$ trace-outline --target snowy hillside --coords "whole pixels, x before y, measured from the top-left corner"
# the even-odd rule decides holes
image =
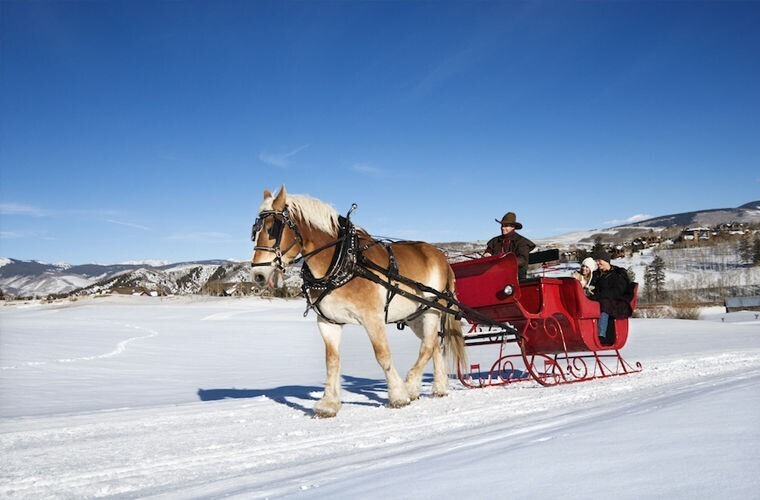
[[[105,293],[117,289],[151,292],[163,295],[170,294],[191,294],[198,293],[213,280],[222,280],[228,282],[237,283],[249,280],[248,267],[242,263],[227,261],[209,261],[169,264],[158,262],[138,262],[110,265],[91,264],[75,266],[64,264],[46,264],[33,261],[21,261],[7,258],[0,261],[5,264],[0,267],[0,289],[7,295],[19,297],[44,297],[51,294],[77,293],[92,294]]]
[[[662,251],[647,249],[629,256],[613,259],[612,264],[633,271],[640,286],[639,293],[642,293],[646,266],[650,265],[657,254],[664,260],[665,287],[667,291],[712,289],[709,300],[722,301],[726,296],[747,295],[760,295],[760,266],[748,266],[742,265],[733,245],[726,244],[707,247],[669,249]],[[549,276],[568,276],[579,266],[575,261],[552,266],[545,274]],[[540,273],[540,268],[535,271]]]
[[[312,315],[303,319],[303,300],[267,300],[256,298],[112,297],[45,304],[33,303],[0,306],[0,377],[0,498],[162,497],[167,498],[362,498],[515,497],[556,496],[564,498],[755,498],[758,490],[757,450],[760,445],[760,323],[754,313],[724,313],[714,308],[699,321],[634,318],[624,357],[644,364],[640,374],[551,388],[528,382],[484,390],[468,390],[452,379],[448,398],[424,397],[401,410],[388,409],[385,383],[363,330],[348,325],[343,336],[343,409],[335,419],[311,419],[313,405],[322,393],[324,381],[323,346]],[[390,326],[388,332],[397,368],[406,372],[419,349],[415,336]]]
[[[594,238],[598,235],[602,237],[605,242],[617,243],[650,232],[659,233],[670,228],[684,228],[702,226],[708,227],[731,223],[740,223],[752,225],[760,224],[760,201],[755,201],[743,205],[737,208],[713,209],[688,212],[650,218],[608,228],[601,228],[575,232],[534,240],[541,248],[570,248],[574,246],[590,248],[594,242]]]
[[[695,211],[663,216],[651,218],[639,221],[629,225],[635,227],[656,227],[660,228],[672,226],[711,226],[729,222],[744,223],[757,223],[760,219],[760,201],[753,201],[736,208],[726,208]]]

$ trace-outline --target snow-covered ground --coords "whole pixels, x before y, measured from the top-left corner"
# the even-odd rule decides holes
[[[532,381],[483,390],[469,390],[452,380],[449,398],[423,397],[402,410],[386,408],[385,384],[364,332],[357,327],[346,326],[343,343],[343,408],[336,419],[311,419],[311,409],[324,388],[323,347],[312,315],[303,319],[303,300],[114,297],[47,304],[31,303],[0,307],[0,498],[75,498],[109,496],[183,498],[214,497],[429,498],[463,496],[530,498],[553,496],[569,498],[756,498],[760,482],[760,322],[753,312],[727,314],[717,309],[706,310],[702,320],[634,319],[624,356],[645,366],[640,374],[545,389]],[[388,327],[398,370],[408,370],[419,346],[411,333]]]

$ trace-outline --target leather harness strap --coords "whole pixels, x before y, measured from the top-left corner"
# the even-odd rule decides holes
[[[457,320],[466,317],[483,325],[503,327],[504,325],[456,300],[453,290],[448,289],[440,291],[399,274],[398,264],[389,241],[373,239],[363,246],[359,247],[359,236],[356,228],[349,218],[356,206],[353,204],[346,217],[339,216],[339,234],[335,241],[300,256],[296,261],[303,260],[301,273],[302,283],[302,290],[307,302],[305,317],[312,308],[324,320],[334,324],[341,324],[327,317],[321,310],[319,306],[322,300],[331,292],[358,277],[374,282],[386,288],[385,320],[387,324],[390,302],[397,294],[420,304],[417,310],[405,318],[396,322],[399,329],[431,308],[453,315]],[[262,211],[254,224],[252,235],[254,242],[256,234],[263,226],[264,219],[271,216],[279,222],[276,235],[272,234],[276,244],[272,247],[255,247],[256,250],[263,250],[275,253],[274,265],[280,270],[284,270],[281,257],[296,244],[303,246],[301,234],[286,207],[283,211],[273,210]],[[323,277],[315,278],[307,262],[308,258],[333,246],[337,247],[327,271]],[[375,245],[381,245],[388,253],[389,265],[386,269],[365,256],[364,252]],[[296,236],[293,243],[283,252],[279,247],[285,225],[292,229]],[[399,284],[405,285],[421,293],[426,293],[434,297],[428,298],[401,288]],[[310,291],[317,291],[319,294],[315,300],[311,299]],[[251,266],[271,265],[271,263],[259,263]],[[523,336],[515,330],[519,339]]]

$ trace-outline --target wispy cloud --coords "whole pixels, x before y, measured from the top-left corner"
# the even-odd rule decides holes
[[[642,221],[653,218],[653,215],[641,214],[636,214],[624,220],[615,220],[605,221],[604,224],[613,225],[630,224]]]
[[[55,239],[51,237],[46,234],[46,233],[38,231],[0,231],[0,239],[8,240],[15,239],[23,239],[30,238],[35,239],[51,240]]]
[[[474,56],[472,50],[466,48],[450,54],[449,54],[436,65],[429,70],[417,83],[412,90],[414,94],[424,95],[429,93],[436,88],[440,86],[445,82],[456,75],[464,72],[471,64]]]
[[[121,221],[110,219],[105,219],[107,223],[108,222],[114,224],[130,227],[147,231],[153,230],[151,228],[139,224],[128,222]]]
[[[367,163],[356,163],[350,166],[350,170],[359,174],[375,178],[409,178],[415,176],[408,171],[402,172],[386,169]]]
[[[115,220],[103,219],[106,217],[116,217],[125,215],[123,211],[108,209],[78,209],[74,208],[62,209],[51,209],[20,203],[2,203],[0,206],[0,215],[11,216],[44,217],[79,217],[95,219],[102,219],[112,223],[130,225],[130,223],[123,223]],[[141,227],[138,224],[133,227]]]
[[[41,217],[49,216],[53,214],[52,211],[29,205],[13,203],[4,203],[0,205],[0,214],[5,215],[19,215]]]
[[[292,157],[310,146],[306,144],[286,153],[271,153],[264,151],[259,154],[259,160],[270,165],[282,168],[286,168],[290,166]]]
[[[229,234],[218,232],[189,232],[185,233],[175,233],[168,236],[164,239],[172,241],[183,241],[197,243],[217,243],[233,241],[233,239]]]
[[[356,164],[352,165],[351,169],[356,172],[362,174],[374,177],[386,177],[390,175],[388,171],[374,166],[369,164],[361,163]]]
[[[82,217],[101,218],[105,216],[116,216],[124,214],[120,211],[109,209],[50,209],[19,203],[4,203],[0,205],[0,215],[10,215],[40,217],[56,217],[75,216]]]

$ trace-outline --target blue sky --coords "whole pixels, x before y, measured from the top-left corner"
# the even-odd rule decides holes
[[[356,201],[355,221],[377,235],[432,241],[485,240],[499,232],[494,219],[515,210],[527,236],[537,238],[612,225],[641,214],[654,216],[699,209],[734,207],[760,198],[760,2],[418,2],[116,1],[18,2],[0,1],[1,72],[0,89],[0,256],[78,263],[156,259],[172,261],[221,258],[249,259],[253,247],[247,237],[263,192],[285,184],[289,192],[313,195],[344,212]]]

